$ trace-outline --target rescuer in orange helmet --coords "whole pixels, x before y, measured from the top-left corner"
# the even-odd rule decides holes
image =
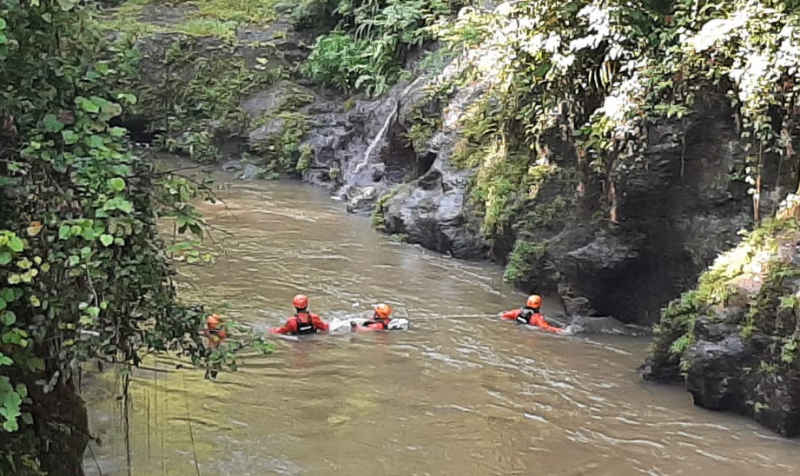
[[[542,303],[542,298],[538,295],[530,295],[527,300],[525,306],[519,309],[508,311],[501,315],[502,319],[513,320],[521,324],[540,327],[543,330],[554,333],[562,333],[563,329],[549,325],[540,312],[540,308]]]
[[[273,328],[270,333],[277,334],[307,335],[316,333],[318,330],[323,331],[328,331],[329,327],[319,316],[308,311],[309,300],[307,296],[303,295],[296,295],[293,299],[293,305],[296,311],[294,316],[290,317],[284,326]]]
[[[215,349],[228,337],[223,325],[222,318],[217,314],[212,314],[206,318],[206,327],[203,332],[203,333],[208,340],[208,348]]]
[[[356,327],[356,330],[361,331],[365,331],[388,330],[390,321],[391,321],[392,308],[387,304],[382,303],[375,306],[374,312],[372,318],[369,320]],[[352,324],[355,328],[355,323]]]

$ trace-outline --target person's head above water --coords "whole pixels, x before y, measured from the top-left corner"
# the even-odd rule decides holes
[[[207,318],[206,322],[207,326],[208,329],[213,330],[217,329],[221,323],[222,319],[221,318],[218,314],[212,314]]]
[[[293,305],[297,311],[305,311],[308,307],[309,300],[307,296],[301,294],[297,294],[293,299]]]
[[[537,295],[534,294],[529,296],[526,302],[526,307],[529,307],[534,309],[538,309],[540,308],[542,303],[542,299],[541,296]]]
[[[382,303],[375,306],[375,316],[381,319],[389,319],[390,316],[392,312],[391,308],[388,304]]]

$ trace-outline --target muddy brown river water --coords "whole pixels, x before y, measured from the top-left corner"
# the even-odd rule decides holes
[[[92,444],[85,461],[87,475],[321,475],[695,475],[800,475],[800,441],[781,439],[744,418],[698,409],[682,389],[642,383],[635,370],[645,356],[648,339],[604,336],[552,336],[498,320],[497,312],[519,306],[525,297],[502,282],[502,269],[491,264],[463,262],[398,242],[372,231],[368,218],[348,215],[324,190],[289,182],[233,182],[219,191],[224,203],[201,205],[209,222],[233,234],[229,237],[218,235],[228,250],[213,266],[181,268],[181,294],[188,301],[201,301],[231,317],[263,330],[279,324],[289,315],[292,295],[302,291],[310,296],[312,310],[327,319],[351,316],[385,300],[413,324],[409,331],[321,337],[298,343],[275,340],[277,351],[269,356],[246,355],[239,372],[221,374],[217,381],[204,380],[202,370],[175,371],[177,361],[164,356],[147,364],[163,371],[136,371],[132,384],[127,445],[119,400],[115,398],[113,372],[94,378],[85,389],[92,429],[102,440],[102,445]],[[544,312],[561,311],[554,299],[546,299]]]

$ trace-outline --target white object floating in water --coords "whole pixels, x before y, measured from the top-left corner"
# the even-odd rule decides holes
[[[351,332],[353,327],[362,326],[371,319],[363,318],[351,318],[347,319],[334,319],[329,324],[329,334],[343,334]],[[407,330],[409,327],[409,322],[407,319],[400,318],[389,321],[388,330]]]
[[[394,319],[389,322],[388,326],[388,330],[406,330],[409,328],[409,324],[408,320],[401,318],[397,318],[399,319]]]

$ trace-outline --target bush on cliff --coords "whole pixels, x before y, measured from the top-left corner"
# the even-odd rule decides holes
[[[350,2],[340,2],[334,6],[331,2],[322,0],[310,2],[302,2],[295,8],[295,18],[299,25],[313,25],[321,23],[319,17],[337,25],[338,30],[319,36],[303,71],[316,81],[348,91],[362,90],[373,96],[381,95],[400,77],[407,55],[413,50],[432,38],[432,32],[428,27],[443,18],[447,18],[454,13],[459,3],[439,0],[361,0]]]

